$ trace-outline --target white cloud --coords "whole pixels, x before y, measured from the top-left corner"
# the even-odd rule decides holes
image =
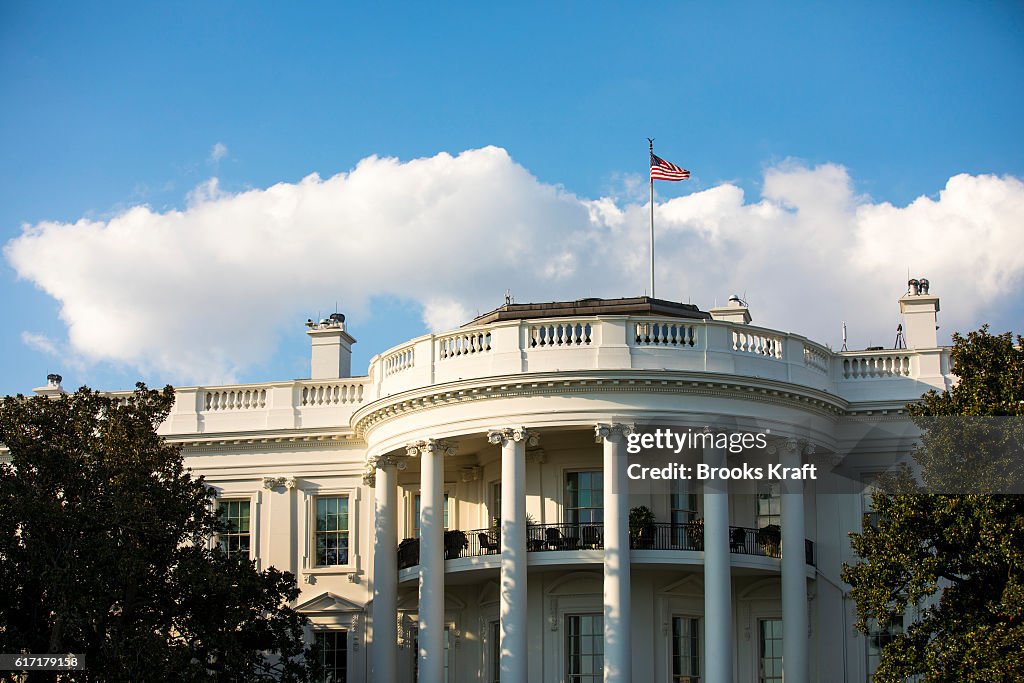
[[[26,346],[44,354],[56,357],[60,355],[54,342],[45,335],[26,331],[22,331],[21,336],[21,340]]]
[[[5,246],[5,256],[17,272],[59,301],[71,351],[89,361],[119,361],[177,383],[225,381],[273,354],[279,338],[312,304],[340,300],[355,328],[371,295],[390,295],[419,302],[432,329],[448,329],[500,304],[507,287],[519,302],[640,294],[647,286],[648,206],[610,198],[584,199],[537,180],[500,148],[486,148],[407,161],[369,156],[347,173],[234,194],[222,192],[214,178],[190,193],[186,209],[160,213],[138,205],[108,220],[36,224]],[[849,323],[852,344],[892,343],[908,265],[913,276],[929,278],[943,302],[940,320],[946,330],[971,327],[988,318],[1000,328],[1020,323],[1005,308],[1024,288],[1024,183],[1011,177],[957,175],[932,199],[923,196],[904,208],[858,196],[843,166],[786,163],[766,170],[762,198],[749,202],[740,188],[729,183],[657,204],[659,296],[711,306],[736,291],[750,300],[755,322],[835,342],[842,319]]]
[[[221,142],[216,142],[211,149],[208,159],[212,163],[216,163],[218,162],[227,156],[229,151],[227,146]]]

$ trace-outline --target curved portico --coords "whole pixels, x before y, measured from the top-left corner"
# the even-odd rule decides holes
[[[654,536],[646,541],[629,537],[630,482],[625,478],[625,439],[634,425],[620,419],[590,423],[588,431],[575,422],[532,429],[519,425],[458,434],[445,431],[443,441],[427,437],[412,442],[405,451],[414,456],[386,455],[372,459],[377,486],[395,486],[396,460],[403,460],[406,483],[420,485],[418,512],[419,555],[393,563],[400,535],[375,540],[375,596],[394,591],[409,580],[416,583],[420,599],[417,615],[420,681],[432,674],[440,677],[444,643],[431,645],[442,634],[445,585],[497,579],[499,598],[500,677],[506,682],[529,679],[531,652],[526,635],[529,577],[535,572],[568,571],[598,567],[603,574],[603,663],[608,681],[630,681],[632,669],[632,620],[630,576],[632,570],[690,567],[689,574],[703,577],[705,681],[732,681],[731,659],[716,655],[734,649],[737,637],[733,624],[732,576],[782,576],[784,614],[807,613],[806,581],[814,576],[812,541],[806,538],[802,515],[794,516],[791,508],[806,506],[801,490],[785,509],[781,544],[766,543],[753,527],[739,525],[730,513],[727,483],[703,486],[703,526],[698,537],[683,523],[672,524],[664,518],[654,525]],[[466,533],[466,547],[453,549],[429,522],[441,505],[440,487],[455,480],[464,492],[476,477],[482,493],[485,482],[478,472],[490,465],[499,476],[500,500],[467,501],[499,513],[495,524],[486,524],[484,518],[452,513],[450,529]],[[572,520],[558,491],[537,489],[543,467],[563,472],[592,467],[604,480],[601,521]],[[397,641],[383,629],[372,650],[373,669],[382,681],[399,658]],[[803,642],[789,662],[806,662],[807,621],[783,617],[784,643]],[[806,452],[806,443],[791,439],[773,439],[771,449],[784,465],[793,465],[792,454]],[[390,603],[375,601],[373,619],[390,625],[401,619]],[[714,466],[729,466],[725,452],[709,447],[698,457]],[[444,444],[434,450],[443,454],[424,468],[416,453],[431,443]],[[398,506],[395,493],[377,493],[376,500]],[[382,519],[397,518],[400,512],[377,508]],[[561,455],[580,449],[574,460]],[[791,587],[801,586],[795,600]]]

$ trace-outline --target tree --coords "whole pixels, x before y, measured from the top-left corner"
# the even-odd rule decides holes
[[[84,653],[87,670],[61,680],[90,681],[214,680],[261,681],[300,681],[309,675],[302,638],[306,619],[287,605],[299,595],[292,575],[272,568],[259,572],[251,561],[225,555],[210,541],[224,528],[215,511],[213,490],[185,469],[179,447],[166,442],[154,432],[173,406],[173,389],[154,391],[140,384],[130,397],[105,397],[86,388],[57,398],[10,396],[0,401],[0,441],[8,452],[0,457],[0,640],[2,653]]]
[[[860,562],[844,566],[842,579],[851,585],[858,612],[857,630],[874,635],[902,616],[906,622],[903,632],[884,635],[880,663],[874,681],[903,681],[916,674],[924,681],[1016,681],[1024,679],[1024,495],[994,495],[977,491],[1006,491],[1020,484],[1021,458],[1020,418],[1024,413],[1024,351],[1009,333],[992,336],[985,327],[964,337],[955,333],[951,358],[960,381],[948,391],[931,392],[907,407],[924,434],[914,454],[919,480],[907,468],[886,480],[873,498],[877,522],[850,536]],[[1001,424],[984,416],[1002,416]]]

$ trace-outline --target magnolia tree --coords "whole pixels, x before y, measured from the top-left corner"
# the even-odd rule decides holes
[[[931,392],[907,407],[923,433],[914,457],[917,467],[889,476],[873,498],[875,522],[852,536],[852,546],[861,561],[844,567],[843,578],[851,586],[858,613],[857,629],[876,639],[882,653],[874,681],[893,682],[906,680],[983,682],[1024,680],[1024,496],[1019,495],[1024,484],[1024,352],[1019,336],[989,334],[985,327],[964,337],[955,334],[951,358],[959,382],[947,392]]]
[[[154,431],[171,409],[174,390],[153,391],[140,384],[130,397],[108,398],[86,388],[57,398],[6,397],[0,401],[0,564],[0,653],[73,653],[84,655],[86,670],[62,675],[62,680],[86,681],[187,680],[301,681],[311,676],[306,662],[314,659],[302,644],[306,620],[288,605],[299,595],[293,575],[271,568],[259,572],[248,558],[228,557],[210,541],[221,528],[208,486],[185,468],[179,447],[162,440]]]

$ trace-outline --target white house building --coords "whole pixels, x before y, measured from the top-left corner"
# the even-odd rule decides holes
[[[906,348],[837,352],[799,335],[753,326],[746,305],[737,300],[711,310],[646,297],[503,306],[454,331],[422,336],[373,357],[365,376],[350,376],[352,344],[343,315],[307,324],[312,346],[311,379],[228,386],[181,387],[161,434],[183,445],[188,465],[218,489],[221,511],[234,525],[223,547],[296,574],[302,593],[295,606],[311,618],[311,637],[321,640],[332,681],[410,682],[727,683],[731,682],[869,681],[884,634],[867,638],[853,631],[854,607],[840,578],[842,563],[852,560],[848,532],[861,530],[865,482],[908,449],[906,403],[951,383],[948,350],[936,345],[937,297],[928,293],[927,281],[916,282],[900,300]],[[816,479],[633,480],[634,465],[659,464],[657,452],[629,453],[630,437],[658,429],[684,433],[742,432],[764,434],[764,448],[685,447],[671,454],[678,463],[736,469],[754,463],[815,471]]]

